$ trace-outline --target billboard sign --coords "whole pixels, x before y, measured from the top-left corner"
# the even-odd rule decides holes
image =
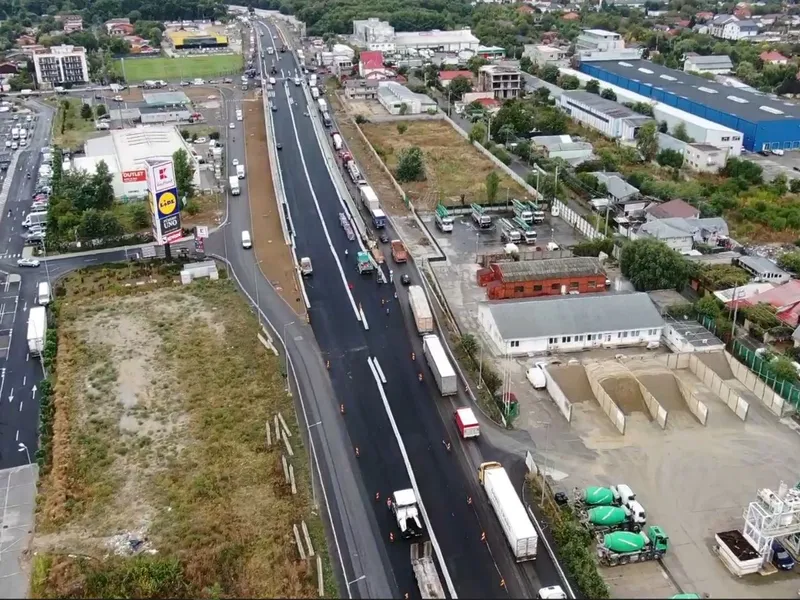
[[[173,242],[182,237],[180,213],[180,205],[173,162],[170,160],[149,162],[146,171],[146,176],[149,192],[149,204],[153,225],[153,233],[157,243],[162,245]]]
[[[156,193],[176,188],[177,184],[174,168],[174,164],[172,160],[168,160],[149,164],[148,180],[151,192]]]
[[[122,180],[124,184],[144,182],[147,181],[147,169],[135,169],[137,170],[122,171]]]
[[[161,219],[171,216],[179,212],[177,193],[177,187],[155,193],[155,203],[157,210],[158,217]]]

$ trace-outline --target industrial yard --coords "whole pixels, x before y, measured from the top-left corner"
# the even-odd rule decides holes
[[[571,404],[571,424],[556,412],[556,432],[565,426],[570,433],[563,444],[557,433],[548,452],[555,471],[562,474],[556,489],[625,483],[634,489],[647,514],[647,524],[661,526],[669,537],[669,549],[662,561],[663,573],[651,563],[602,569],[614,597],[666,597],[679,591],[710,594],[711,598],[742,598],[754,596],[787,597],[796,593],[797,584],[792,576],[782,572],[766,577],[753,575],[741,580],[731,574],[713,551],[715,533],[743,528],[742,514],[761,487],[776,490],[782,480],[792,487],[800,480],[800,468],[785,460],[796,452],[799,432],[786,424],[736,381],[724,355],[716,353],[696,359],[695,374],[678,355],[641,355],[548,366],[548,372]],[[744,422],[705,382],[713,379],[715,390],[724,385],[749,404]],[[609,398],[622,414],[615,422],[598,400],[597,393],[605,403]],[[594,457],[591,461],[573,449],[579,444]],[[624,434],[618,430],[621,418]]]

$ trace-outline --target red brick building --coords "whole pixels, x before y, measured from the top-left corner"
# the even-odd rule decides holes
[[[488,267],[477,272],[478,284],[487,288],[487,297],[492,300],[496,300],[576,293],[582,294],[608,291],[608,284],[606,274],[597,258],[589,257],[571,257],[565,258],[513,262],[493,263]]]

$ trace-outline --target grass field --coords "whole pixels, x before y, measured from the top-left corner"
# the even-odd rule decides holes
[[[91,133],[95,131],[94,118],[84,119],[80,116],[83,103],[80,99],[70,98],[58,98],[51,103],[58,109],[53,122],[52,131],[54,144],[64,148],[75,148],[83,144]]]
[[[53,463],[40,480],[31,587],[33,597],[128,598],[314,597],[316,593],[316,563],[300,560],[291,527],[304,519],[325,566],[326,595],[336,595],[321,521],[312,515],[307,455],[301,441],[291,399],[285,392],[280,360],[258,343],[258,323],[229,280],[199,281],[184,287],[177,282],[178,268],[122,265],[80,271],[68,277],[57,291],[58,342],[52,399],[55,411],[49,448]],[[284,480],[280,442],[266,448],[265,425],[280,411],[289,428],[298,493],[294,496]],[[133,552],[131,538],[142,543]]]
[[[389,168],[394,173],[401,150],[411,146],[419,146],[425,155],[426,181],[402,183],[402,187],[418,208],[432,209],[440,202],[446,205],[461,205],[460,195],[465,194],[465,203],[486,202],[485,177],[494,170],[501,177],[496,200],[505,202],[507,193],[511,198],[527,198],[527,192],[518,184],[505,175],[487,158],[465,140],[444,120],[412,120],[401,122],[407,127],[401,134],[397,123],[367,123],[359,126]]]
[[[243,56],[239,54],[222,54],[172,58],[164,57],[129,59],[115,61],[115,69],[130,83],[135,83],[150,79],[154,80],[161,79],[170,81],[187,80],[236,74],[243,70]]]

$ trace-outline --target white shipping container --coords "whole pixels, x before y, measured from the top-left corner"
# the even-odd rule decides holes
[[[458,386],[455,372],[447,357],[446,353],[439,339],[436,335],[425,335],[423,338],[423,349],[427,362],[433,373],[442,396],[454,395],[458,392]]]
[[[521,562],[535,559],[537,554],[538,535],[507,473],[499,462],[481,464],[482,482],[490,502],[496,514],[517,562]]]
[[[411,285],[408,289],[409,301],[412,312],[414,316],[416,326],[420,335],[428,334],[434,332],[433,318],[432,313],[423,289],[420,285]]]
[[[359,187],[362,202],[367,209],[371,211],[380,208],[380,204],[377,196],[374,191],[370,186],[365,185]]]

